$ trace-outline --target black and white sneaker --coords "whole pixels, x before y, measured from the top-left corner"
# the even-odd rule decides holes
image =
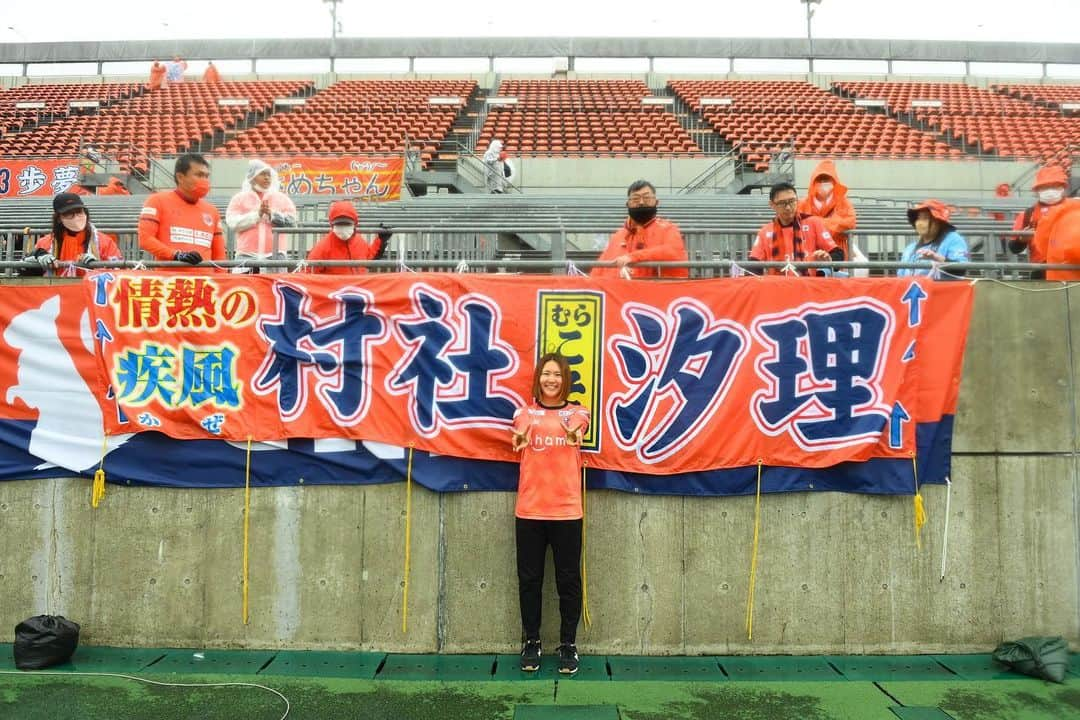
[[[542,652],[541,648],[541,644],[539,640],[527,640],[524,644],[521,652],[520,665],[521,671],[530,672],[534,672],[540,669],[540,664]]]
[[[578,671],[579,665],[579,659],[575,644],[569,643],[558,646],[559,664],[558,673],[572,675]]]

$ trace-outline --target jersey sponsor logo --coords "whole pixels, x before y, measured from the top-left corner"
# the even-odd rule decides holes
[[[150,216],[155,217],[158,215],[157,208],[149,206],[146,206],[141,209],[140,215],[145,216]]]
[[[208,227],[213,225],[213,220],[212,216],[208,213],[203,213],[202,217],[203,221]]]
[[[175,244],[185,244],[194,245],[207,248],[211,246],[212,238],[212,234],[208,232],[184,227],[172,226],[170,229],[170,241]]]

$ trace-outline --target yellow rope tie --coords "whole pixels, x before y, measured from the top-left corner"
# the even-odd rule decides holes
[[[757,477],[755,503],[754,525],[751,560],[746,613],[746,628],[748,635],[748,640],[752,640],[753,616],[758,548],[759,548],[761,483],[762,477],[763,459],[759,458],[757,464]]]
[[[91,501],[92,508],[98,508],[100,501],[104,498],[106,486],[105,483],[106,478],[103,466],[104,460],[107,453],[107,433],[103,437],[102,453],[99,467],[95,472],[93,479]]]
[[[924,502],[920,492],[917,470],[917,458],[916,453],[912,452],[911,455],[913,467],[913,472],[915,491],[913,498],[914,510],[914,530],[917,550],[921,550],[921,530],[927,519]]]
[[[250,479],[252,438],[249,434],[247,439],[244,504],[243,525],[242,572],[242,623],[247,626],[249,619],[249,537],[250,515],[250,500],[251,494]]]
[[[589,627],[592,623],[588,605],[588,587],[587,578],[586,555],[587,550],[586,541],[586,510],[587,506],[586,497],[586,476],[587,462],[584,462],[582,469],[582,537],[581,560],[582,594],[582,616],[585,626]]]
[[[402,632],[407,633],[408,594],[411,557],[411,480],[414,446],[410,442],[407,466],[406,483],[406,506],[405,529],[404,568],[404,577],[402,599]]]

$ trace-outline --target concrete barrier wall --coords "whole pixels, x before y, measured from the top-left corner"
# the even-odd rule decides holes
[[[768,495],[763,498],[753,640],[748,642],[744,625],[754,508],[754,498],[652,497],[600,491],[588,497],[588,594],[593,623],[578,634],[584,652],[661,654],[986,651],[1004,638],[1055,633],[1080,642],[1080,540],[1076,418],[1080,301],[1077,291],[1032,293],[983,282],[978,285],[957,422],[946,575],[940,580],[946,500],[944,487],[924,488],[928,516],[920,550],[915,546],[911,498],[822,493]],[[241,624],[242,490],[194,490],[111,487],[100,509],[90,509],[88,480],[0,482],[0,641],[10,641],[15,622],[38,613],[61,613],[82,623],[84,643],[147,646],[350,648],[421,652],[515,651],[519,640],[511,493],[437,494],[414,486],[407,633],[402,630],[405,485],[259,488],[252,491],[249,625]],[[549,562],[543,640],[553,647],[557,640],[557,607]]]
[[[1027,161],[999,160],[983,160],[968,157],[955,160],[923,160],[835,159],[837,173],[852,194],[886,198],[973,198],[994,199],[996,187],[1002,183],[1012,183],[1035,167],[1036,163]],[[813,168],[818,164],[819,159],[795,159],[795,182],[803,193],[808,186]]]

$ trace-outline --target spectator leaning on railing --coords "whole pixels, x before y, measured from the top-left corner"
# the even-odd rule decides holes
[[[1080,199],[1070,199],[1058,205],[1039,222],[1032,245],[1032,251],[1041,253],[1049,264],[1080,264]],[[1046,270],[1046,280],[1080,280],[1080,270]]]
[[[776,214],[773,220],[761,227],[749,255],[749,259],[762,262],[773,261],[801,262],[810,261],[843,261],[843,251],[836,245],[821,218],[802,214],[797,211],[798,195],[795,187],[786,181],[772,185],[769,196],[770,205]],[[773,268],[768,270],[765,274],[816,274],[815,271],[799,271]]]
[[[901,269],[897,271],[897,276],[927,276],[933,273],[935,263],[960,262],[969,262],[968,243],[950,222],[951,210],[939,200],[930,199],[907,210],[907,218],[918,234],[918,238],[910,243],[904,250],[901,259],[901,263],[925,263],[927,268]],[[963,272],[947,271],[952,275],[961,275]],[[950,279],[948,274],[940,279]]]
[[[614,261],[616,267],[596,267],[590,273],[592,277],[659,278],[686,278],[689,274],[686,267],[659,268],[635,266],[635,263],[666,261],[686,261],[688,257],[683,238],[677,225],[663,218],[657,217],[659,203],[654,186],[646,180],[638,180],[629,186],[626,205],[628,218],[620,229],[611,235],[606,248],[598,259],[602,261]]]

